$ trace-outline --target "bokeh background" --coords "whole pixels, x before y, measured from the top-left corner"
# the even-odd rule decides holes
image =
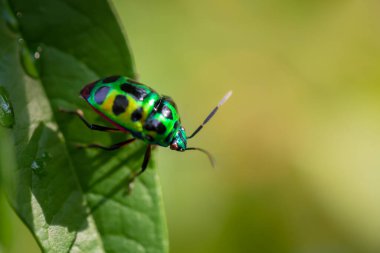
[[[217,158],[217,169],[212,169],[204,155],[196,152],[177,153],[164,148],[155,152],[156,166],[161,178],[172,253],[251,253],[291,252],[298,253],[380,253],[380,2],[376,0],[280,0],[254,1],[246,0],[160,1],[114,0],[115,7],[126,30],[135,60],[140,81],[174,98],[179,108],[183,123],[188,131],[194,130],[228,90],[233,90],[234,94],[210,123],[191,141],[191,145],[206,148]],[[12,252],[39,252],[29,233],[6,206],[0,212],[12,228]]]

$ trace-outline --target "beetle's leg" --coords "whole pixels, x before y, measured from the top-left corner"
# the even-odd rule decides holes
[[[136,140],[137,139],[133,138],[122,142],[114,144],[108,147],[97,144],[77,144],[76,146],[79,148],[98,148],[109,151],[117,150],[118,149]]]
[[[69,110],[61,108],[60,107],[59,111],[72,114],[77,115],[88,128],[92,130],[103,131],[121,131],[120,129],[116,128],[109,127],[103,126],[98,125],[89,123],[84,117],[83,112],[83,111],[79,109],[75,110]]]
[[[130,178],[128,178],[128,183],[127,194],[128,194],[132,191],[134,184],[134,180],[143,173],[146,169],[148,165],[151,155],[151,153],[152,145],[148,144],[148,145],[145,152],[144,159],[142,164],[141,169],[139,172],[135,173],[132,174]]]
[[[145,153],[143,162],[141,170],[138,174],[139,175],[143,173],[147,167],[150,160],[151,154],[152,145],[148,145]]]

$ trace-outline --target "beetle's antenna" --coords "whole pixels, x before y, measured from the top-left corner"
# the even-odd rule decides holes
[[[211,112],[206,118],[203,122],[191,135],[187,137],[189,139],[194,137],[203,127],[215,114],[219,108],[220,107],[227,101],[232,94],[232,91],[229,91],[222,99],[218,104]]]
[[[192,147],[188,147],[188,148],[185,149],[188,150],[197,150],[202,152],[206,154],[207,155],[212,166],[213,167],[215,168],[215,161],[212,155],[207,151],[201,148]]]

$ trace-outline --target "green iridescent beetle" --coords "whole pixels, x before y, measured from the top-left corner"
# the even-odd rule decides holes
[[[212,117],[223,103],[233,94],[230,90],[219,103],[211,112],[204,121],[190,136],[186,136],[185,129],[182,127],[180,117],[175,103],[169,96],[161,96],[153,89],[132,79],[122,76],[111,76],[91,83],[87,85],[81,90],[80,94],[98,114],[111,123],[115,128],[97,125],[88,123],[81,110],[70,111],[66,110],[61,110],[66,112],[76,114],[91,130],[106,131],[118,131],[131,133],[134,138],[106,147],[96,144],[84,145],[87,147],[100,148],[106,150],[115,150],[132,142],[137,139],[142,140],[148,144],[145,154],[141,170],[132,177],[131,182],[136,177],[143,173],[147,166],[150,158],[152,144],[170,148],[177,151],[197,150],[206,154],[209,158],[212,165],[214,165],[213,159],[209,152],[203,149],[194,147],[187,147],[187,140],[195,136]]]

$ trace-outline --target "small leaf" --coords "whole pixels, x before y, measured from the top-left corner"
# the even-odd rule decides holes
[[[123,194],[126,184],[126,179],[132,171],[137,171],[141,165],[145,144],[141,142],[135,143],[117,152],[109,152],[94,150],[77,150],[74,143],[87,143],[94,142],[108,144],[125,139],[126,135],[103,133],[94,133],[84,126],[80,120],[70,115],[59,112],[58,107],[83,109],[88,120],[92,122],[98,119],[95,114],[78,96],[80,89],[86,84],[100,78],[116,74],[134,77],[132,62],[125,38],[108,2],[100,0],[85,1],[63,0],[13,0],[8,3],[4,0],[0,0],[0,9],[3,13],[0,23],[0,83],[9,94],[9,101],[13,104],[15,120],[14,128],[7,133],[13,140],[18,170],[11,170],[4,179],[7,183],[5,188],[16,211],[32,232],[44,252],[168,252],[167,235],[162,200],[157,175],[151,168],[136,180],[133,192],[128,197]],[[0,149],[8,148],[0,141]],[[11,17],[17,16],[17,24]]]

